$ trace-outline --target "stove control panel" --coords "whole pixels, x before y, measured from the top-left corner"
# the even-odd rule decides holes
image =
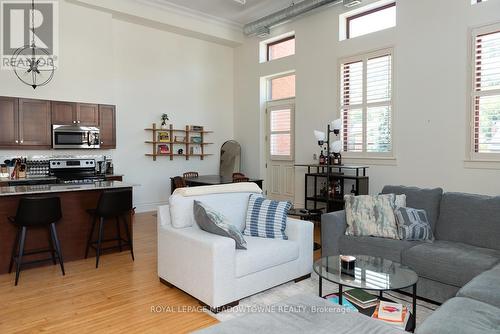
[[[51,170],[74,170],[91,169],[95,169],[96,165],[96,161],[93,159],[57,159],[53,160],[50,160],[49,164]]]

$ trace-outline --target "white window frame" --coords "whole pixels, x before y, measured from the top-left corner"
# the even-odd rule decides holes
[[[289,71],[291,72],[286,72],[267,77],[266,80],[266,101],[269,102],[280,101],[284,100],[295,99],[296,96],[287,97],[282,99],[280,99],[272,100],[272,83],[271,85],[272,80],[295,75],[295,78],[297,79],[296,72],[294,71]],[[297,91],[295,86],[295,92]],[[296,79],[295,83],[297,82],[297,80]]]
[[[267,125],[266,138],[266,143],[269,159],[273,161],[294,161],[295,157],[295,96],[290,98],[270,101],[266,103],[266,121]],[[289,109],[291,113],[290,118],[291,116],[290,132],[290,155],[272,155],[270,146],[271,142],[270,136],[274,133],[271,130],[270,113],[274,110],[286,110]],[[288,133],[287,131],[283,132],[279,131],[275,133]]]
[[[470,29],[469,56],[469,81],[468,88],[469,92],[468,99],[468,107],[467,118],[468,130],[467,151],[469,160],[475,162],[500,162],[500,153],[483,153],[475,152],[475,96],[482,96],[497,95],[498,91],[492,91],[476,92],[475,87],[475,69],[476,47],[476,36],[500,31],[500,23],[497,24],[489,25],[476,28]]]
[[[290,37],[294,37],[295,41],[296,44],[297,40],[297,37],[294,30],[289,32],[285,33],[268,39],[260,42],[259,45],[259,61],[260,63],[264,63],[278,61],[282,59],[284,59],[295,56],[297,50],[295,50],[295,53],[291,55],[275,59],[268,60],[268,45],[280,40],[282,40]]]
[[[338,82],[340,86],[339,93],[339,102],[341,103],[342,91],[343,91],[342,76],[342,65],[346,63],[363,61],[363,93],[362,103],[354,106],[353,109],[362,109],[363,121],[363,147],[362,152],[343,152],[342,154],[344,158],[377,159],[389,159],[394,160],[395,152],[394,146],[395,142],[394,127],[395,119],[394,115],[395,105],[394,101],[395,91],[395,69],[394,71],[395,56],[394,47],[389,47],[382,49],[360,54],[340,59],[338,66]],[[384,56],[390,54],[391,56],[391,98],[389,103],[391,112],[391,127],[390,131],[391,135],[391,152],[366,152],[367,142],[367,107],[386,106],[388,102],[367,103],[367,63],[368,59]],[[339,110],[340,117],[343,121],[343,105],[340,103]]]

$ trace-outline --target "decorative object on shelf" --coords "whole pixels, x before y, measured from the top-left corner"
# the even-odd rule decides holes
[[[175,129],[172,124],[169,124],[167,129],[162,129],[158,128],[157,124],[153,123],[151,128],[146,128],[145,131],[151,132],[151,139],[144,142],[153,146],[152,147],[151,153],[144,154],[149,157],[152,157],[153,161],[156,161],[158,156],[168,156],[170,160],[174,160],[174,157],[181,156],[188,160],[193,156],[199,157],[201,161],[212,154],[206,154],[205,148],[207,145],[214,144],[205,141],[205,136],[214,132],[208,131],[202,127],[194,131],[190,130],[191,126],[187,125],[182,129]],[[199,143],[192,143],[190,139],[193,132],[195,137],[200,137]],[[168,152],[166,153],[160,153],[159,149],[159,145],[163,145],[162,152]],[[179,145],[185,146],[179,149]],[[184,141],[176,142],[181,139]]]
[[[201,136],[192,136],[191,139],[191,143],[198,144],[202,143],[202,139]]]
[[[168,132],[158,132],[158,142],[165,143],[169,143],[170,141],[170,133]]]
[[[203,126],[193,125],[191,125],[189,129],[190,131],[195,132],[202,132],[203,130]]]
[[[168,114],[164,113],[163,113],[161,117],[161,121],[162,121],[161,125],[161,129],[167,129],[167,126],[166,121],[169,121],[169,117]]]
[[[162,145],[158,145],[158,154],[170,154],[170,150],[168,145],[164,144],[160,144]]]
[[[31,19],[29,23],[29,29],[25,30],[32,32],[32,37],[31,44],[22,47],[16,50],[12,58],[12,65],[15,73],[19,80],[25,84],[30,86],[34,89],[47,84],[52,80],[55,71],[54,58],[45,48],[38,47],[36,44],[35,6],[35,1],[32,0],[31,5]]]

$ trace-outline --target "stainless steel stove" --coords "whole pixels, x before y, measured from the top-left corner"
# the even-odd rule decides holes
[[[57,177],[58,183],[65,184],[90,184],[105,180],[105,177],[96,173],[96,161],[93,159],[54,159],[49,161],[49,167],[50,175]]]

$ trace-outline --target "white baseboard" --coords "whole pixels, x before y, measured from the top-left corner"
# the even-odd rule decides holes
[[[145,203],[135,204],[136,209],[136,213],[155,212],[159,206],[168,205],[168,202],[155,202],[153,203]]]

